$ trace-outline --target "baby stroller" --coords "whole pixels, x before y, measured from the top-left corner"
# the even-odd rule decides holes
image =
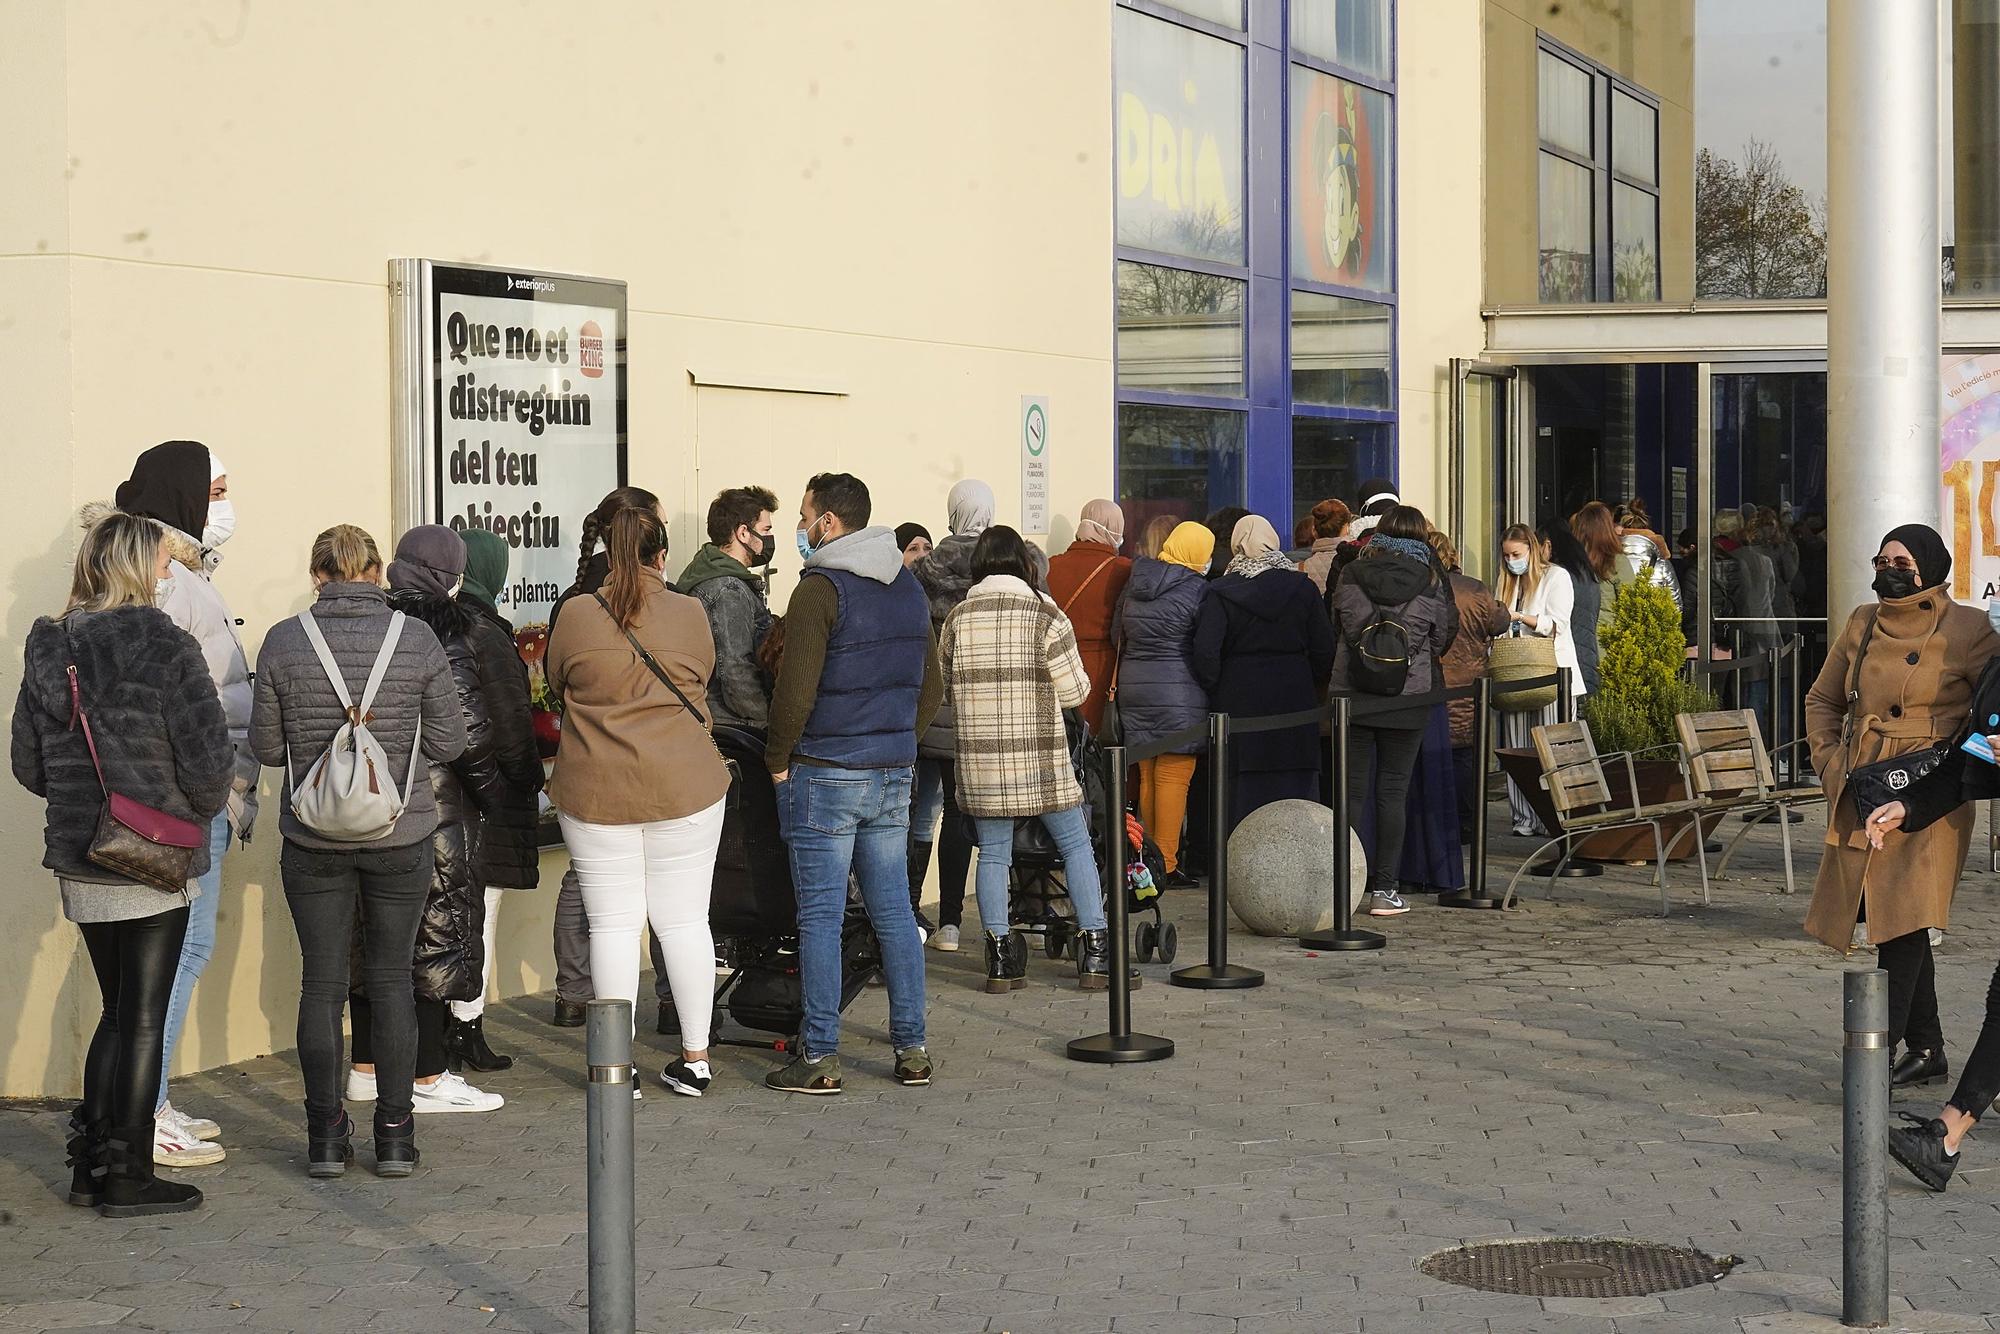
[[[1009,910],[1010,928],[1041,938],[1044,955],[1051,960],[1074,959],[1078,932],[1068,892],[1062,860],[1042,821],[1029,817],[1015,822]],[[1133,958],[1171,963],[1177,950],[1177,931],[1161,914],[1157,885],[1164,876],[1164,861],[1134,815],[1126,811],[1126,854],[1117,865],[1101,868],[1107,883],[1122,883],[1129,913],[1140,920],[1134,933]],[[1065,710],[1064,719],[1072,764],[1083,792],[1093,844],[1102,856],[1105,812],[1109,798],[1104,779],[1104,749],[1075,710]]]
[[[777,1035],[777,1040],[716,1036],[716,1044],[793,1050],[803,1022],[802,989],[798,965],[796,903],[786,847],[779,834],[775,790],[764,762],[764,738],[754,731],[724,725],[714,728],[714,738],[732,775],[709,910],[719,960],[729,971],[714,995],[718,1019],[724,1014],[746,1030]],[[842,927],[840,1008],[844,1012],[880,967],[879,951],[872,928],[857,896],[850,892]]]

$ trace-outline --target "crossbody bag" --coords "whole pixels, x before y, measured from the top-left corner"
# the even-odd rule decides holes
[[[705,717],[692,703],[650,651],[637,638],[631,631],[619,625],[607,602],[600,592],[592,595],[615,627],[620,629],[639,659],[660,682],[665,685],[683,707],[696,721],[730,776],[732,787],[740,772],[738,765],[723,754],[714,739],[712,719]]]
[[[1900,800],[1904,791],[1937,768],[1949,757],[1955,741],[1949,738],[1904,754],[1848,769],[1845,787],[1859,818],[1865,821],[1876,809]],[[1878,623],[1879,609],[1870,612],[1868,624],[1850,670],[1842,728],[1842,744],[1851,762],[1861,668]]]

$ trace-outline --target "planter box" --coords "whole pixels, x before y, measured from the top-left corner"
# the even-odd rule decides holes
[[[1590,835],[1578,841],[1574,854],[1580,858],[1609,862],[1654,861],[1655,854],[1651,830],[1645,825]],[[1503,748],[1495,752],[1502,771],[1524,792],[1543,825],[1552,830],[1560,827],[1547,791],[1540,787],[1540,761],[1532,749]],[[1685,799],[1687,795],[1678,764],[1670,759],[1648,759],[1634,762],[1642,806]],[[1695,836],[1683,834],[1677,846],[1673,838],[1687,828],[1693,817],[1684,815],[1662,821],[1662,836],[1670,846],[1669,861],[1692,860],[1696,850]],[[1614,804],[1630,804],[1626,770],[1623,761],[1605,763],[1605,776]],[[1706,839],[1724,820],[1722,811],[1704,816],[1701,838]]]

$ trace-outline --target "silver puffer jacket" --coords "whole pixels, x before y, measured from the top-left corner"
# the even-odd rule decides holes
[[[1671,561],[1649,534],[1631,531],[1621,538],[1621,582],[1637,578],[1669,592],[1678,613],[1682,606],[1680,586]]]

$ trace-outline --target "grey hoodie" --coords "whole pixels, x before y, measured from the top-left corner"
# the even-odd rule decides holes
[[[902,554],[896,543],[893,528],[875,525],[844,535],[822,545],[805,561],[804,570],[808,572],[818,569],[837,570],[872,579],[885,585],[893,584],[903,569]]]

